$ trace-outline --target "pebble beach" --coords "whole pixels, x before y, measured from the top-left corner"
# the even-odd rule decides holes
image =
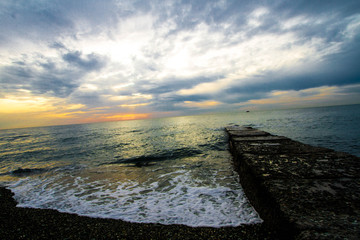
[[[242,225],[238,227],[224,227],[220,228],[202,227],[190,227],[182,225],[168,225],[156,224],[134,223],[127,222],[120,220],[95,218],[80,216],[74,214],[62,213],[55,210],[45,209],[24,208],[16,207],[16,203],[10,190],[1,187],[0,190],[0,235],[2,239],[277,239],[276,233],[271,231],[261,224]]]

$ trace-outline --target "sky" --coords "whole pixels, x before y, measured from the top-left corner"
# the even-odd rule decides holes
[[[247,1],[237,0],[231,1],[117,0],[0,0],[0,128],[9,128],[152,118],[172,116],[191,115],[203,113],[353,104],[360,104],[360,1],[343,0],[333,1]]]

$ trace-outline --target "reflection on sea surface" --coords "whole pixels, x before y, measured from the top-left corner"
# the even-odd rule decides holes
[[[118,218],[130,221],[186,224],[192,226],[235,226],[246,223],[255,223],[261,221],[254,209],[249,205],[239,183],[238,176],[233,170],[231,156],[228,150],[228,142],[224,127],[231,123],[242,125],[251,125],[272,133],[285,136],[308,143],[337,149],[360,155],[359,139],[360,135],[359,129],[354,127],[359,121],[360,109],[358,105],[339,108],[304,109],[261,112],[219,114],[134,121],[6,130],[0,131],[0,182],[13,190],[20,206],[57,209],[62,211],[97,217]]]

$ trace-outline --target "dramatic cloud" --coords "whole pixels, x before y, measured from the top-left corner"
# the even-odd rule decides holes
[[[359,103],[360,69],[357,65],[360,60],[360,3],[356,1],[276,1],[266,2],[244,1],[151,1],[101,0],[17,1],[4,0],[0,4],[0,113],[1,128],[21,125],[12,119],[22,120],[21,114],[33,119],[32,125],[119,120],[189,114],[222,110],[237,110],[243,108],[267,108],[309,106]]]

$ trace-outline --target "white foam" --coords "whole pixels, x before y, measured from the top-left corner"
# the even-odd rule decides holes
[[[182,224],[195,227],[200,226],[218,227],[227,226],[237,226],[241,224],[247,224],[258,223],[262,221],[256,212],[248,203],[241,188],[233,188],[221,186],[206,187],[193,180],[188,171],[180,170],[160,175],[156,181],[150,181],[140,184],[136,181],[110,182],[106,180],[91,181],[87,178],[76,176],[71,178],[67,175],[58,174],[51,177],[41,178],[29,178],[23,179],[9,186],[14,193],[20,207],[43,208],[50,208],[65,212],[94,217],[120,219],[132,222],[174,224]]]

